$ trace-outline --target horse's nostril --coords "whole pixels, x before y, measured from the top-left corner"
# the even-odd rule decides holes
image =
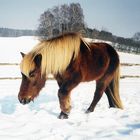
[[[31,99],[32,98],[23,98],[25,99],[21,99],[20,102],[20,103],[24,105],[30,103]]]
[[[24,104],[25,100],[24,102],[24,99],[21,99],[20,102],[22,104]]]

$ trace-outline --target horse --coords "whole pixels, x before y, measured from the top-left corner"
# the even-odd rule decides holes
[[[22,59],[20,64],[20,68],[22,76],[22,80],[19,93],[18,98],[21,104],[27,104],[34,100],[34,98],[38,96],[41,89],[45,86],[45,82],[48,78],[48,74],[52,74],[56,80],[58,84],[59,88],[58,93],[59,102],[61,111],[58,118],[63,119],[67,119],[69,115],[71,108],[71,91],[81,82],[87,82],[95,80],[96,82],[96,87],[93,99],[89,107],[86,111],[87,114],[94,111],[95,107],[101,98],[104,92],[107,96],[109,104],[109,107],[124,109],[120,98],[119,91],[119,81],[120,75],[119,70],[120,66],[120,62],[118,54],[114,48],[110,45],[106,43],[98,42],[100,43],[87,42],[84,37],[77,33],[67,33],[51,39],[47,40],[43,40],[38,43],[28,54],[21,53]]]

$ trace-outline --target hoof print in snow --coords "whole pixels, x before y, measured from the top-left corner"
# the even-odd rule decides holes
[[[68,115],[62,112],[61,112],[59,116],[57,117],[60,119],[68,119]]]

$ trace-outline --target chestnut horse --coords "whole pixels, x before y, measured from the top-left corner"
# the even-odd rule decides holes
[[[93,100],[86,112],[88,113],[94,111],[96,105],[102,96],[104,91],[106,93],[110,107],[123,108],[120,98],[119,93],[119,68],[120,64],[118,55],[114,48],[108,44],[104,43],[96,43],[88,42],[80,35],[76,33],[68,33],[49,40],[42,41],[32,50],[27,54],[21,53],[23,58],[21,62],[20,67],[22,75],[22,81],[18,97],[21,104],[28,104],[29,102],[34,100],[34,98],[38,96],[41,89],[45,86],[45,82],[49,73],[53,74],[59,86],[58,95],[59,100],[60,104],[61,112],[59,116],[60,119],[64,119],[68,118],[68,114],[70,113],[71,108],[70,101],[70,97],[72,89],[76,87],[80,82],[86,82],[94,80],[96,81],[96,88]]]

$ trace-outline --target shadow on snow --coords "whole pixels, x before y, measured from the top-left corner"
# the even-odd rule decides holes
[[[50,96],[46,94],[43,94],[41,95],[37,98],[36,98],[34,102],[30,102],[32,103],[28,104],[28,108],[32,111],[34,110],[36,111],[45,110],[50,112],[51,114],[51,110],[46,110],[47,107],[46,108],[42,106],[46,106],[50,103],[50,104],[53,103],[51,104],[58,102],[56,97],[51,95]],[[16,110],[17,106],[21,105],[18,100],[18,97],[16,96],[5,96],[4,98],[0,99],[0,111],[1,113],[9,115],[14,114],[14,113]]]

